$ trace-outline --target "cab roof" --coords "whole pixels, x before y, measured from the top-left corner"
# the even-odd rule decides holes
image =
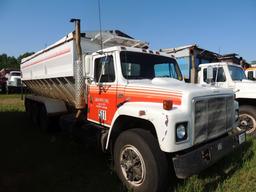
[[[207,66],[205,67],[210,66],[223,66],[230,65],[242,68],[240,65],[229,62],[217,62],[213,63],[203,63],[198,66],[200,67]]]

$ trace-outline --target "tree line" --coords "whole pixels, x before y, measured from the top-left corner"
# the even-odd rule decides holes
[[[17,58],[13,56],[9,56],[6,54],[5,53],[1,54],[0,55],[0,70],[4,68],[10,68],[19,69],[20,67],[21,61],[22,59],[31,55],[35,53],[33,52],[26,52],[26,53],[19,55]]]

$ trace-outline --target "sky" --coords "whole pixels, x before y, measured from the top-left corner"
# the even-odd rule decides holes
[[[233,53],[237,53],[249,62],[256,59],[256,0],[99,0],[101,7],[102,29],[118,29],[137,39],[145,41],[150,43],[150,48],[155,50],[192,44],[196,44],[202,48],[221,54]],[[81,19],[81,31],[92,31],[99,30],[99,21],[98,0],[74,0],[70,1],[64,0],[0,0],[0,54],[4,53],[16,57],[26,52],[35,52],[42,49],[58,40],[73,30],[74,28],[73,24],[69,22],[70,18],[77,18]]]

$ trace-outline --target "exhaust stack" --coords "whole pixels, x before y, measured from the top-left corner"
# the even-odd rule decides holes
[[[80,110],[85,108],[85,103],[86,105],[84,92],[85,90],[85,79],[83,76],[82,56],[81,44],[80,23],[80,19],[71,19],[70,22],[75,23],[75,32],[74,37],[76,45],[77,54],[77,58],[76,63],[74,69],[75,87],[75,97],[76,103],[75,107]]]

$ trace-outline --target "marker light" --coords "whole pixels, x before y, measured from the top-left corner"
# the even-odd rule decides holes
[[[173,101],[171,100],[163,100],[163,109],[167,110],[171,110],[173,107]]]

